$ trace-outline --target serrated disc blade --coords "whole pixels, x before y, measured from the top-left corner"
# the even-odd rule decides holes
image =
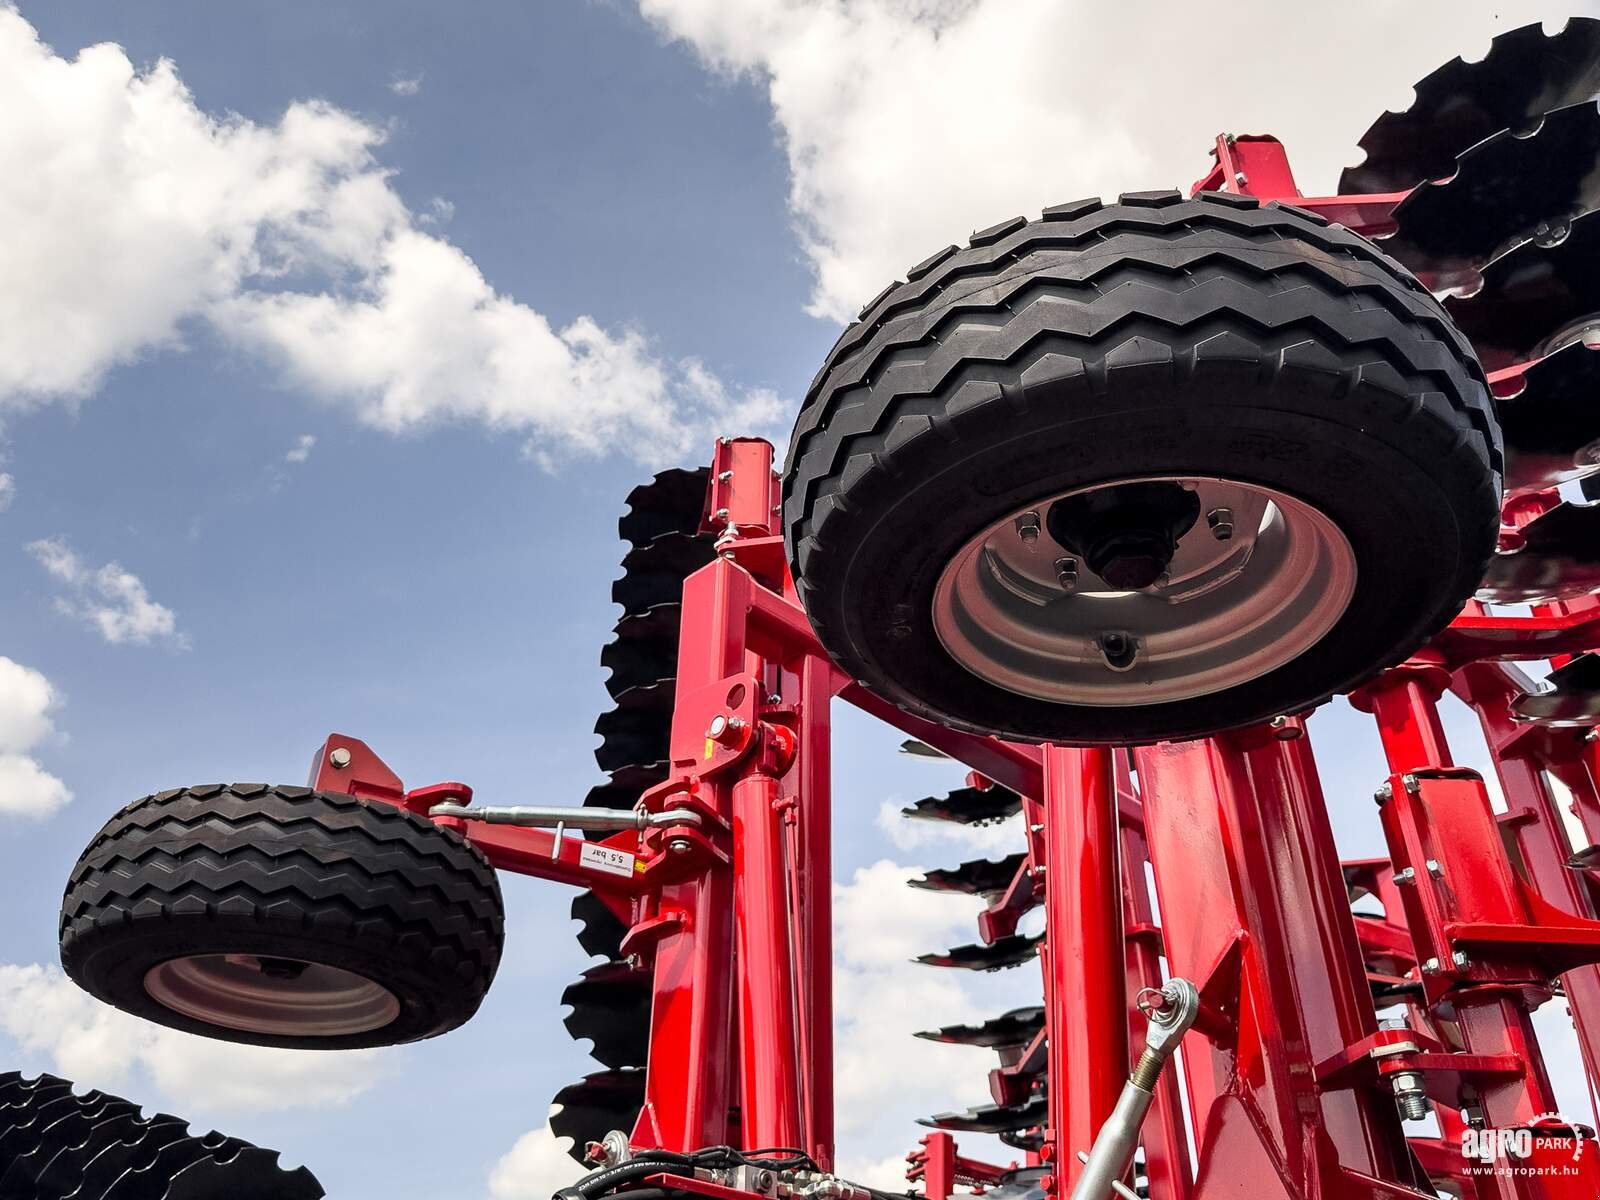
[[[0,1169],[0,1200],[37,1200],[47,1193],[41,1184],[59,1157],[65,1156],[64,1162],[83,1157],[78,1152],[88,1138],[95,1124],[106,1117],[137,1112],[135,1107],[126,1101],[97,1092],[91,1092],[81,1097],[74,1097],[59,1107],[54,1115],[42,1117],[40,1134],[34,1146],[14,1159],[9,1167]]]
[[[1041,1125],[1048,1119],[1048,1101],[1043,1097],[1035,1097],[1020,1105],[984,1105],[957,1112],[951,1112],[919,1119],[919,1124],[949,1131],[995,1134],[1014,1133]]]
[[[249,1144],[212,1132],[200,1137],[189,1136],[175,1140],[161,1147],[146,1164],[124,1173],[108,1191],[104,1200],[163,1200],[172,1181],[184,1168],[210,1157],[233,1157]]]
[[[997,1049],[1027,1045],[1044,1027],[1044,1011],[1042,1006],[1030,1006],[1015,1009],[979,1024],[954,1025],[916,1033],[916,1037],[932,1041]]]
[[[574,1039],[588,1039],[593,1045],[592,1056],[604,1065],[613,1068],[645,1066],[648,1051],[652,993],[648,975],[619,962],[610,962],[591,968],[563,992],[561,1002],[572,1007],[572,1012],[564,1018],[564,1024]]]
[[[920,878],[909,880],[909,886],[930,891],[954,892],[991,898],[998,895],[1011,886],[1023,864],[1026,856],[1018,853],[999,860],[978,859],[965,862],[955,868],[929,870]]]
[[[1495,553],[1476,597],[1483,602],[1504,604],[1547,603],[1586,594],[1600,587],[1600,505],[1582,506],[1563,502],[1520,529],[1525,545],[1513,553]]]
[[[1456,155],[1502,130],[1524,129],[1541,114],[1600,94],[1600,21],[1576,16],[1557,34],[1547,37],[1539,24],[1524,26],[1496,37],[1484,59],[1469,63],[1458,57],[1418,82],[1413,102],[1404,112],[1385,112],[1359,140],[1366,161],[1343,171],[1340,194],[1397,192],[1452,173]]]
[[[618,697],[615,707],[597,718],[595,732],[603,739],[594,756],[603,771],[616,771],[629,767],[647,767],[666,763],[668,758],[675,689],[671,682],[628,690]]]
[[[1471,148],[1458,158],[1459,170],[1448,181],[1420,185],[1393,210],[1397,233],[1379,243],[1386,252],[1433,281],[1436,289],[1478,271],[1495,257],[1526,240],[1552,237],[1570,221],[1600,206],[1600,110],[1592,101],[1550,112],[1535,132],[1525,137],[1503,132]]]
[[[1600,472],[1600,351],[1576,342],[1537,362],[1523,375],[1524,389],[1514,396],[1494,402],[1505,445],[1505,490],[1545,490]]]
[[[114,1141],[109,1141],[96,1151],[84,1171],[78,1194],[73,1195],[73,1200],[102,1200],[123,1176],[147,1164],[160,1149],[171,1142],[188,1137],[188,1125],[180,1119],[166,1114],[156,1114],[147,1120],[133,1123],[120,1131]],[[97,1129],[97,1146],[101,1140]]]
[[[574,897],[570,909],[571,917],[581,925],[577,938],[582,949],[591,956],[615,959],[620,953],[621,942],[627,931],[623,923],[593,891],[585,890]]]
[[[1002,820],[1020,811],[1021,799],[1016,793],[997,785],[986,789],[967,787],[957,789],[941,797],[925,798],[902,810],[902,815],[910,818],[948,821],[963,824],[983,824]]]
[[[1520,695],[1509,706],[1514,720],[1554,727],[1586,727],[1600,725],[1600,655],[1592,652],[1580,655],[1551,673],[1538,690]]]
[[[40,1175],[39,1190],[41,1196],[71,1197],[75,1200],[98,1199],[99,1192],[83,1186],[91,1163],[100,1155],[133,1139],[137,1132],[150,1124],[141,1118],[136,1106],[126,1102],[124,1107],[103,1113],[90,1124],[78,1146],[66,1148],[51,1160]]]
[[[681,602],[684,579],[716,558],[712,539],[668,532],[647,545],[629,550],[622,562],[624,574],[612,584],[612,600],[623,607],[627,615],[641,614],[656,606]]]
[[[616,623],[613,640],[601,650],[601,665],[611,671],[606,683],[607,691],[614,697],[631,688],[649,685],[675,678],[680,633],[681,605],[676,602],[656,606],[641,613],[626,615]]]
[[[1538,357],[1557,334],[1582,327],[1585,317],[1600,319],[1600,213],[1591,213],[1572,222],[1566,236],[1554,241],[1547,239],[1526,242],[1484,267],[1481,288],[1469,296],[1449,298],[1445,303],[1455,323],[1473,342],[1480,355],[1491,366],[1511,365]]]
[[[1018,966],[1036,956],[1042,936],[1011,935],[996,940],[993,944],[973,944],[956,947],[941,953],[937,952],[919,956],[915,961],[929,965],[984,971],[993,971]]]
[[[590,1075],[578,1083],[564,1087],[553,1100],[561,1109],[549,1118],[550,1129],[559,1137],[569,1137],[574,1141],[570,1153],[581,1164],[587,1144],[602,1140],[606,1132],[617,1129],[630,1134],[644,1101],[644,1072],[639,1070],[611,1070]]]
[[[628,512],[619,520],[619,532],[622,538],[638,546],[645,545],[666,533],[696,534],[705,508],[710,469],[702,467],[694,469],[674,468],[658,473],[651,482],[635,487],[627,497]]]
[[[280,1164],[278,1152],[248,1146],[226,1159],[214,1156],[204,1158],[175,1172],[161,1200],[319,1200],[327,1194],[315,1177],[305,1166],[286,1172]]]

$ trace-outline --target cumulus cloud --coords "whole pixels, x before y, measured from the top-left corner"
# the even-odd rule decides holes
[[[15,497],[16,488],[14,478],[8,473],[0,472],[0,514],[9,509]]]
[[[115,44],[94,45],[70,59],[54,53],[14,8],[0,5],[0,157],[16,185],[0,191],[0,278],[0,412],[88,394],[116,365],[183,344],[187,331],[201,326],[278,366],[286,383],[346,407],[373,426],[398,432],[445,420],[470,421],[531,437],[543,456],[624,452],[650,459],[674,457],[749,411],[776,412],[760,393],[734,395],[705,385],[700,364],[666,359],[637,329],[610,330],[585,315],[559,326],[527,305],[496,291],[461,249],[423,230],[448,216],[447,205],[419,217],[400,199],[379,159],[384,130],[323,102],[297,102],[273,125],[205,112],[167,60],[140,71]]]
[[[43,674],[0,655],[0,816],[40,819],[51,815],[73,798],[63,782],[46,771],[29,753],[55,733],[50,714],[59,702],[55,690]]]
[[[295,443],[284,456],[285,461],[292,464],[301,464],[307,461],[317,441],[316,435],[308,434],[302,434],[297,438]]]
[[[55,601],[59,610],[86,623],[110,643],[144,644],[163,639],[184,648],[188,640],[177,631],[174,612],[151,599],[141,579],[113,561],[97,568],[89,567],[61,537],[32,541],[27,548],[51,576],[65,586],[68,593]]]
[[[547,1124],[521,1136],[491,1170],[487,1186],[492,1200],[546,1200],[559,1189],[570,1186],[581,1170],[569,1155],[571,1139],[557,1137]]]
[[[389,1070],[394,1052],[377,1050],[344,1051],[336,1054],[239,1045],[205,1038],[157,1026],[111,1008],[82,991],[55,966],[0,964],[0,1029],[25,1055],[44,1056],[52,1070],[80,1085],[112,1090],[127,1088],[137,1096],[141,1085],[153,1085],[180,1110],[273,1110],[332,1107],[346,1103],[378,1082]]]
[[[415,96],[420,92],[423,80],[421,73],[414,76],[396,75],[392,80],[389,86],[391,92],[398,96],[407,97]]]
[[[686,42],[711,68],[764,82],[790,164],[790,205],[816,276],[812,312],[845,320],[888,282],[936,249],[1010,216],[1089,195],[1187,185],[1206,171],[1211,140],[1220,132],[1274,132],[1286,142],[1306,194],[1331,192],[1342,167],[1359,158],[1357,139],[1383,107],[1406,108],[1414,81],[1456,55],[1482,53],[1491,34],[1532,21],[1565,19],[1572,4],[1524,0],[1491,6],[1464,6],[1451,0],[1350,0],[1335,19],[1308,20],[1305,8],[1269,0],[1243,0],[1227,7],[1062,3],[1058,0],[753,0],[733,6],[718,0],[639,0],[641,11],[668,36]],[[1266,50],[1241,55],[1242,43]]]

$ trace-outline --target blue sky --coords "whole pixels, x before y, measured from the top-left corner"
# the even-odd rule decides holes
[[[1280,51],[1214,87],[1180,56],[1234,32],[1187,16],[1158,31],[1097,7],[1039,4],[663,0],[442,5],[396,0],[290,5],[76,2],[0,7],[0,75],[31,91],[0,105],[0,149],[18,169],[0,187],[0,215],[17,234],[0,252],[0,557],[0,767],[25,771],[31,814],[0,805],[0,859],[9,905],[0,933],[0,1065],[56,1070],[286,1151],[341,1197],[539,1196],[555,1160],[538,1137],[550,1095],[594,1067],[560,1025],[559,993],[586,965],[566,926],[567,892],[508,878],[508,958],[479,1017],[451,1036],[379,1055],[272,1058],[110,1022],[51,974],[59,892],[77,852],[110,812],[153,788],[225,778],[295,782],[328,730],[363,736],[412,784],[460,777],[489,802],[577,802],[599,776],[592,760],[622,497],[656,467],[702,461],[714,432],[782,433],[844,317],[909,262],[1000,217],[1080,195],[1188,182],[1218,129],[1274,128],[1288,140],[1308,191],[1326,187],[1382,101],[1477,38],[1558,10],[1537,3],[1467,20],[1439,5],[1355,5],[1390,33],[1365,59],[1380,98],[1347,113],[1272,87],[1294,76],[1334,83],[1357,33],[1342,26],[1311,44],[1279,5],[1238,6]],[[974,981],[902,965],[907,954],[970,938],[969,908],[899,886],[909,868],[972,857],[972,846],[916,839],[882,811],[954,782],[958,771],[896,758],[892,733],[841,712],[836,756],[842,993],[854,1001],[841,1046],[843,1158],[866,1169],[903,1154],[918,1136],[910,1117],[983,1100],[983,1056],[939,1055],[902,1035],[1034,999],[1032,968]],[[1349,853],[1379,852],[1369,796],[1383,769],[1366,724],[1336,710],[1316,721],[1335,821]],[[1134,44],[1173,63],[1156,87],[1128,88],[1114,65]],[[1064,74],[1039,49],[1067,36],[1086,53]]]

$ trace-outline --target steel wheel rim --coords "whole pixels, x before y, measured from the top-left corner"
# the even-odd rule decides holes
[[[1054,703],[1114,707],[1183,701],[1242,685],[1294,660],[1330,631],[1350,605],[1357,576],[1355,555],[1342,531],[1321,511],[1276,489],[1219,477],[1162,475],[1121,479],[1053,495],[1009,514],[972,537],[946,565],[935,587],[932,610],[935,632],[949,656],[977,677],[1013,693]],[[1199,498],[1201,518],[1178,541],[1166,581],[1138,592],[1111,590],[1089,570],[1081,557],[1053,541],[1048,532],[1050,508],[1060,501],[1127,484],[1176,483]],[[1230,513],[1233,535],[1224,540],[1214,532],[1211,513]],[[1077,571],[1072,583],[1061,569],[1064,559]]]
[[[295,959],[243,954],[200,954],[168,960],[147,970],[143,988],[154,1001],[177,1013],[215,1026],[267,1035],[337,1038],[387,1027],[400,1013],[400,1002],[387,988],[361,975],[337,967]]]

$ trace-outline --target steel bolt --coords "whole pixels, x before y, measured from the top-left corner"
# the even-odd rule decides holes
[[[341,746],[332,749],[328,756],[330,764],[337,769],[343,769],[348,767],[352,760],[352,754],[348,748]]]
[[[1437,878],[1442,878],[1443,874],[1442,866],[1437,859],[1430,859],[1425,862],[1425,867],[1430,876]]]
[[[1207,522],[1213,537],[1219,541],[1227,541],[1231,539],[1234,531],[1232,510],[1223,506],[1210,510],[1207,514]]]
[[[689,852],[692,848],[692,844],[687,838],[673,838],[668,841],[667,848],[670,853],[680,855]]]
[[[1413,868],[1408,867],[1403,870],[1395,873],[1393,876],[1393,882],[1397,885],[1407,885],[1415,882],[1415,873]]]
[[[1452,953],[1452,963],[1455,968],[1459,970],[1464,970],[1471,966],[1471,959],[1463,951],[1456,951]]]
[[[1404,774],[1401,781],[1403,786],[1408,793],[1414,795],[1420,793],[1420,783],[1416,775],[1412,774]]]
[[[1392,786],[1388,783],[1384,783],[1375,791],[1374,796],[1376,803],[1381,806],[1392,799]]]
[[[1429,1112],[1427,1100],[1420,1075],[1410,1072],[1400,1072],[1391,1077],[1391,1083],[1398,1106],[1404,1119],[1416,1121],[1425,1119]]]
[[[712,719],[707,731],[707,737],[714,741],[725,744],[735,741],[740,731],[745,728],[745,722],[741,719],[720,714]]]
[[[1040,517],[1037,511],[1030,510],[1024,513],[1016,519],[1015,527],[1019,536],[1024,542],[1031,543],[1037,540],[1040,532]]]
[[[1437,957],[1430,957],[1421,964],[1421,972],[1426,975],[1438,974],[1441,966],[1440,961]]]
[[[1076,588],[1078,581],[1078,564],[1076,559],[1069,557],[1063,557],[1055,560],[1054,567],[1057,573],[1058,584],[1065,590],[1070,591]]]
[[[733,472],[730,470],[724,470],[718,474],[717,479],[721,482],[729,482],[733,477]]]
[[[726,522],[729,517],[729,510],[726,508],[718,508],[713,516],[718,520]]]

